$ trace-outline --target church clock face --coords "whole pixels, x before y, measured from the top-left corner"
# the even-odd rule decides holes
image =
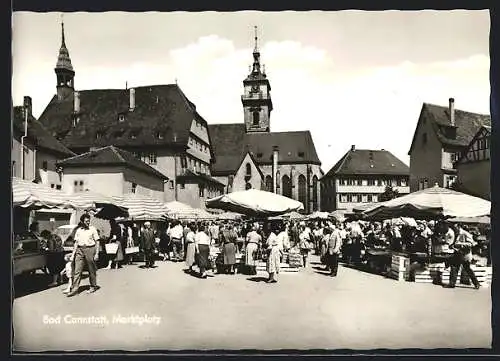
[[[257,85],[252,85],[251,91],[254,92],[258,92],[259,90],[259,86]]]

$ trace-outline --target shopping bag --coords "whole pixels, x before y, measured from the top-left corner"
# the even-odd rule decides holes
[[[109,254],[116,254],[118,250],[118,244],[116,243],[109,243],[105,245],[106,253]]]
[[[131,247],[129,247],[125,248],[125,254],[130,254],[139,253],[139,247],[135,246]]]

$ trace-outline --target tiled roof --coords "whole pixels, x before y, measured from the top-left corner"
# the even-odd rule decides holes
[[[277,132],[263,133],[246,133],[244,124],[213,124],[208,126],[214,150],[216,161],[212,165],[212,174],[217,175],[225,175],[234,173],[240,165],[242,157],[247,151],[251,153],[258,165],[268,164],[272,164],[272,158],[273,146],[278,146],[279,150],[279,163],[298,163],[321,164],[316,152],[310,131]]]
[[[423,118],[431,122],[438,138],[440,142],[444,145],[463,147],[467,146],[480,128],[482,125],[491,126],[491,116],[489,115],[473,113],[457,109],[455,109],[455,118],[456,136],[454,137],[450,136],[449,128],[453,128],[450,122],[449,107],[435,105],[424,102],[419,120]],[[410,149],[410,153],[413,146],[415,139],[416,131]]]
[[[54,153],[62,157],[66,157],[76,155],[72,151],[67,148],[53,136],[50,133],[41,123],[32,116],[29,116],[28,123],[28,138],[31,142],[36,144],[37,148],[46,150],[46,151]],[[22,105],[13,108],[13,128],[14,134],[20,134],[20,136],[24,134],[24,113]]]
[[[372,175],[409,175],[409,167],[387,150],[381,150],[351,149],[328,171],[324,177],[327,177],[339,175],[353,175],[357,174]]]
[[[57,164],[64,167],[70,166],[74,167],[87,166],[99,166],[120,165],[124,165],[149,174],[153,175],[162,179],[168,179],[168,177],[163,174],[134,156],[134,155],[126,151],[113,146],[107,146],[79,155],[58,162]]]
[[[491,125],[486,125],[488,126],[484,126],[480,127],[476,134],[474,136],[469,143],[460,154],[459,158],[456,163],[457,164],[463,163],[467,158],[467,154],[472,148],[475,142],[479,137],[483,137],[490,138],[491,136]],[[491,150],[491,145],[490,148]]]
[[[72,127],[74,105],[72,96],[60,102],[55,95],[41,116],[40,121],[69,148],[81,148],[103,146],[111,144],[117,146],[170,145],[187,145],[192,120],[196,118],[206,125],[206,121],[196,112],[195,105],[189,101],[177,84],[135,87],[135,107],[134,111],[129,111],[130,90],[122,89],[108,89],[86,90],[80,91],[80,104],[79,121],[76,126]],[[118,120],[121,113],[124,117],[123,121]]]

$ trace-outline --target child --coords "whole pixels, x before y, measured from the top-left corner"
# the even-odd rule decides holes
[[[74,267],[72,259],[71,261],[72,255],[73,254],[69,253],[65,255],[64,259],[66,263],[65,267],[66,268],[61,271],[61,277],[65,274],[68,279],[68,284],[67,288],[62,292],[66,294],[69,293],[72,287],[73,283],[73,277]]]

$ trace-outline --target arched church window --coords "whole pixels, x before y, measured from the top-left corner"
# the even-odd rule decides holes
[[[247,163],[246,166],[246,174],[247,176],[251,176],[251,167],[250,163]]]
[[[286,197],[292,198],[292,183],[290,178],[288,175],[284,175],[282,178],[282,195]]]
[[[273,191],[273,184],[272,177],[269,175],[268,174],[265,178],[265,185],[266,191],[271,192]]]
[[[298,200],[303,203],[304,207],[307,208],[307,201],[306,197],[307,191],[306,183],[306,178],[305,176],[301,174],[298,178]]]
[[[259,126],[260,122],[259,116],[259,112],[258,111],[254,111],[253,114],[253,126]]]
[[[318,179],[316,175],[313,178],[313,192],[312,196],[313,206],[313,211],[317,211],[318,209]]]

